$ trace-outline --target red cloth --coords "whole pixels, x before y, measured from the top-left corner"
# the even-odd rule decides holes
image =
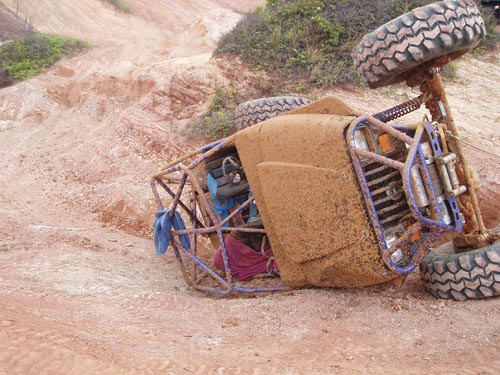
[[[279,271],[276,261],[274,259],[270,259],[273,255],[272,249],[268,248],[264,251],[265,257],[262,252],[256,251],[237,240],[229,236],[228,236],[225,241],[230,268],[231,273],[234,278],[241,281],[245,281],[250,279],[256,275],[269,272],[274,272],[278,273]],[[222,250],[219,248],[214,257],[214,266],[223,271],[225,270],[223,261]]]

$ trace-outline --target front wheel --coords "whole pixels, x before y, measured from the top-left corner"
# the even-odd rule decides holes
[[[420,273],[426,287],[436,298],[453,299],[460,301],[498,296],[500,292],[500,240],[492,244],[476,250],[460,253],[456,253],[452,242],[446,243],[429,252],[420,264]]]

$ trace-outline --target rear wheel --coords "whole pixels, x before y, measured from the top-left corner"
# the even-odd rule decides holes
[[[282,96],[280,97],[274,97],[257,99],[240,104],[236,109],[235,114],[235,118],[236,128],[239,130],[266,120],[304,105],[309,104],[311,100],[303,97],[287,96]]]
[[[447,55],[450,61],[459,57],[474,47],[485,37],[486,33],[484,22],[476,5],[473,0],[447,0],[421,7],[407,13],[387,23],[371,33],[365,35],[360,44],[354,48],[353,53],[354,62],[358,73],[369,87],[375,88],[399,82],[404,80],[404,74],[422,64],[443,56]]]
[[[469,299],[476,299],[496,296],[500,295],[500,240],[490,245],[473,251],[459,253],[455,253],[452,241],[444,244],[429,252],[420,265],[420,273],[426,287],[436,298],[453,299],[461,301]]]

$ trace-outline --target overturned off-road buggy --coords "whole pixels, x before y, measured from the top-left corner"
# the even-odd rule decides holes
[[[484,227],[473,183],[439,73],[445,64],[472,49],[485,35],[484,23],[473,0],[449,0],[418,8],[386,24],[364,37],[353,53],[357,71],[371,89],[403,81],[421,94],[411,100],[374,115],[364,114],[335,97],[326,97],[314,102],[298,97],[282,97],[259,99],[239,105],[236,114],[238,133],[192,152],[166,165],[152,179],[153,192],[159,206],[155,223],[155,246],[161,255],[171,246],[187,284],[195,289],[220,293],[263,292],[307,286],[340,287],[361,287],[392,281],[400,284],[418,265],[425,284],[435,296],[460,300],[500,295],[500,244],[498,234]],[[409,123],[397,119],[423,106],[427,109],[426,119]],[[454,240],[436,247],[445,232]]]

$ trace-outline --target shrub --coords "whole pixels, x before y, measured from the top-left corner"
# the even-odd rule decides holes
[[[189,125],[190,131],[191,133],[210,140],[215,140],[226,137],[230,134],[234,124],[234,115],[228,110],[224,110],[213,111],[202,116]]]
[[[226,137],[233,131],[234,123],[234,113],[236,97],[236,93],[234,89],[221,87],[216,90],[213,96],[208,112],[198,118],[187,126],[188,135],[193,135],[200,136],[207,139],[214,140]]]
[[[40,34],[32,34],[24,38],[0,46],[0,86],[5,86],[14,82],[34,77],[47,69],[63,56],[71,57],[76,52],[88,48],[89,44],[72,37]]]
[[[14,83],[14,80],[4,68],[0,65],[0,87],[3,87],[8,86]]]
[[[255,69],[263,69],[289,83],[302,80],[307,87],[322,87],[347,82],[360,82],[352,64],[351,50],[362,38],[367,33],[396,17],[412,9],[434,2],[430,0],[267,0],[266,5],[259,8],[242,19],[233,30],[222,37],[215,51],[215,55],[238,54],[246,64]],[[489,36],[488,43],[493,38]]]

